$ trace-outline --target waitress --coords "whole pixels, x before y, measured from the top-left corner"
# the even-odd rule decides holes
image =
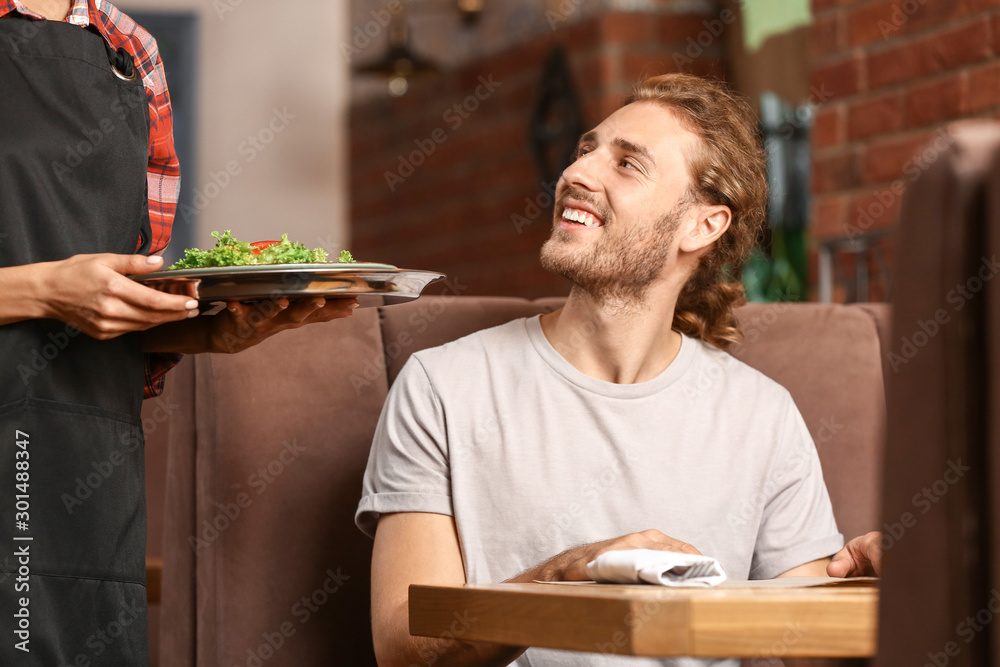
[[[160,253],[168,242],[179,188],[179,169],[173,146],[169,95],[154,39],[106,0],[0,0],[0,665],[147,665],[148,659],[145,576],[146,526],[141,401],[162,391],[163,376],[184,352],[237,351],[222,342],[240,339],[241,350],[281,330],[350,315],[357,301],[313,299],[285,302],[270,318],[248,318],[249,308],[232,302],[220,316],[199,318],[195,299],[148,289],[125,277],[162,269]],[[95,471],[102,480],[82,502],[65,502]]]

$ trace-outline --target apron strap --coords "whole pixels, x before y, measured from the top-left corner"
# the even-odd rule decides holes
[[[126,81],[133,81],[137,76],[137,69],[135,66],[133,56],[121,46],[114,50],[105,37],[93,24],[89,24],[86,29],[101,37],[102,41],[104,42],[108,57],[113,73],[120,79]]]

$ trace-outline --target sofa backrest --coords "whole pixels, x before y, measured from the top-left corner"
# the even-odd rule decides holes
[[[163,498],[149,497],[151,526],[162,525],[164,561],[160,664],[166,667],[196,665],[374,665],[369,626],[370,541],[355,528],[353,518],[374,428],[391,381],[412,353],[512,319],[551,311],[563,300],[441,296],[380,309],[361,309],[351,319],[289,331],[239,355],[202,355],[187,359],[171,373],[166,401],[175,406],[165,426],[152,433],[146,449],[167,448],[166,478]],[[847,538],[875,527],[878,514],[880,448],[884,412],[879,334],[888,312],[880,306],[748,305],[738,311],[748,339],[733,353],[788,387],[818,444],[838,521]]]

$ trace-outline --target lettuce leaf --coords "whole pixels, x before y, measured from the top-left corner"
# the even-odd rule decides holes
[[[287,234],[283,234],[279,242],[264,248],[255,248],[252,244],[239,241],[232,236],[231,229],[221,233],[214,231],[210,235],[217,240],[215,247],[208,250],[190,248],[185,251],[184,257],[170,267],[170,270],[227,266],[307,263],[326,262],[329,255],[323,248],[309,249],[302,244],[289,241]],[[339,262],[348,263],[356,261],[347,250],[340,252]]]

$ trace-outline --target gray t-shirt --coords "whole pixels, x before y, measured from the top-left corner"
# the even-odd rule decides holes
[[[657,378],[637,384],[616,384],[586,376],[567,362],[547,341],[537,316],[481,331],[440,347],[418,351],[406,363],[389,394],[375,434],[356,517],[357,525],[371,537],[381,513],[428,512],[454,516],[469,583],[503,582],[569,548],[651,528],[688,543],[720,561],[731,579],[767,579],[809,561],[832,555],[842,547],[816,451],[805,424],[786,389],[726,353],[685,335],[675,360]],[[531,649],[515,665],[674,665],[686,663]]]

